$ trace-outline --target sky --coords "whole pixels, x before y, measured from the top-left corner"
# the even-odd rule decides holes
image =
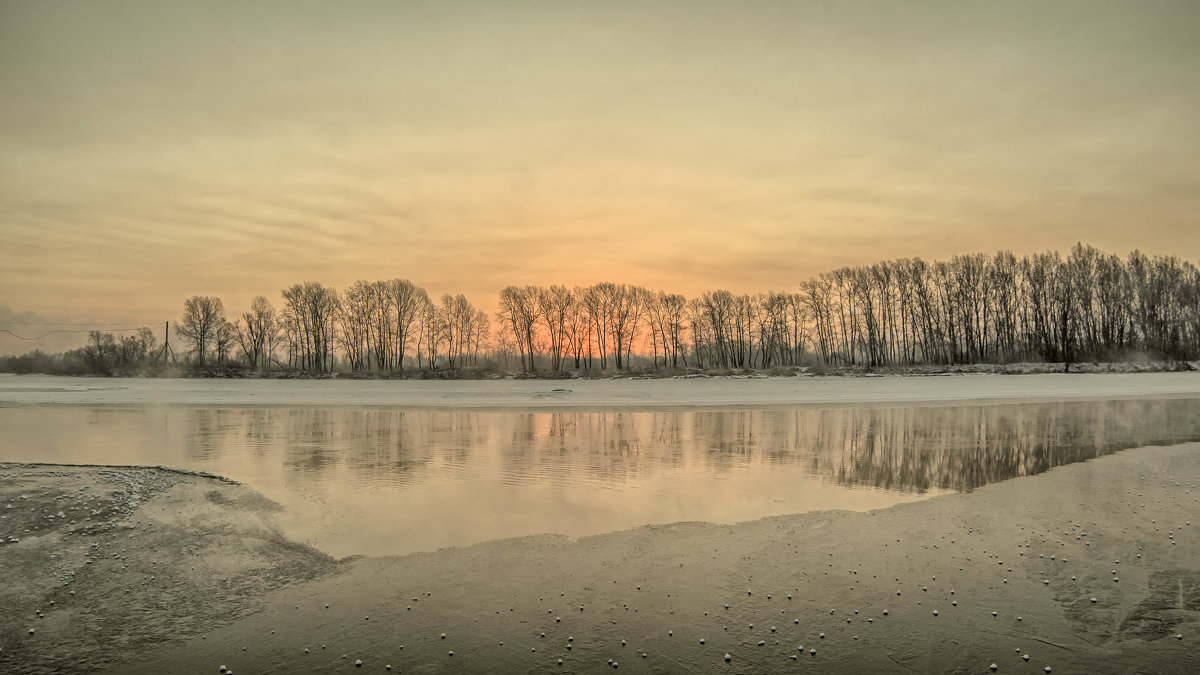
[[[1123,256],[1132,250],[1200,259],[1200,2],[1128,2],[763,2],[567,2],[35,2],[0,0],[0,323],[29,338],[55,322],[153,327],[178,318],[189,295],[218,295],[233,316],[261,293],[278,305],[280,289],[310,279],[341,289],[358,279],[408,278],[434,296],[460,292],[489,312],[504,285],[624,282],[691,295],[718,288],[742,292],[795,289],[800,281],[838,267],[913,256],[934,260],[972,252],[1061,250],[1081,241]],[[0,354],[69,346],[76,333],[23,342],[0,332]]]

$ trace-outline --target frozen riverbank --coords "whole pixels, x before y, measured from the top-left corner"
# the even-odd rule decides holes
[[[570,410],[678,410],[763,407],[791,408],[854,405],[936,404],[1107,399],[1143,397],[1200,396],[1200,372],[1171,373],[990,375],[980,374],[927,377],[882,376],[872,377],[697,378],[629,380],[506,380],[488,381],[122,379],[39,376],[0,376],[0,405],[39,404],[90,405],[207,405],[378,406],[415,409],[432,408],[539,411]]]
[[[900,668],[921,672],[1026,672],[1197,672],[1200,625],[1200,444],[1133,450],[956,495],[865,513],[828,512],[769,518],[735,525],[686,524],[647,527],[584,538],[524,537],[429,553],[336,562],[269,536],[270,507],[246,488],[200,477],[178,476],[114,520],[115,529],[86,537],[62,527],[0,547],[0,559],[11,578],[31,579],[0,614],[3,671],[19,673],[91,668],[115,672],[215,672],[220,664],[238,673],[353,672],[358,659],[366,671],[431,672],[596,672],[616,661],[623,672],[779,672],[801,665],[824,672],[866,672]],[[79,494],[91,495],[96,477],[81,470],[3,466],[5,502],[39,522]]]
[[[216,477],[159,468],[0,464],[0,565],[4,582],[0,587],[0,673],[92,672],[178,636],[202,633],[258,610],[267,590],[334,572],[340,565],[322,552],[285,540],[273,524],[278,507],[250,488]],[[186,668],[162,672],[188,672]]]

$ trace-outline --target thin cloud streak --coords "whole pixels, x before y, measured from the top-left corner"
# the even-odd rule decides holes
[[[1122,255],[1134,248],[1200,259],[1195,216],[1200,207],[1200,50],[1189,27],[1200,25],[1200,6],[1183,1],[1138,5],[1070,1],[1035,7],[974,3],[652,3],[647,6],[540,3],[375,4],[273,6],[55,3],[0,3],[0,89],[10,93],[0,114],[0,301],[18,308],[54,307],[82,313],[147,308],[147,324],[174,317],[185,296],[219,294],[231,309],[309,278],[341,288],[359,278],[407,277],[433,293],[462,292],[487,309],[503,285],[624,281],[693,294],[716,286],[745,291],[794,288],[800,280],[838,266],[911,256],[937,258],[977,251],[1066,249],[1080,239]]]

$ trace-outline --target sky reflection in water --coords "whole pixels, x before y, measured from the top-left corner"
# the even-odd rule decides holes
[[[646,524],[695,520],[733,522],[771,515],[823,509],[873,509],[1030,474],[1126,448],[1200,440],[1200,399],[1173,399],[960,406],[670,412],[587,412],[531,413],[287,407],[21,406],[0,408],[0,460],[74,463],[149,464],[207,471],[248,483],[286,507],[280,520],[287,534],[337,555],[404,553],[542,532],[581,536]]]

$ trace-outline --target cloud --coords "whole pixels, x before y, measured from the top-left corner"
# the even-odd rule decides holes
[[[204,7],[141,2],[116,6],[8,4],[0,27],[0,80],[11,93],[0,113],[0,293],[11,304],[155,322],[175,317],[184,298],[197,293],[222,295],[230,309],[310,278],[341,288],[358,278],[406,277],[434,292],[466,292],[478,305],[489,305],[504,284],[622,281],[691,292],[722,286],[750,291],[787,287],[829,268],[905,256],[940,258],[967,251],[1060,249],[1082,239],[1120,251],[1135,247],[1200,258],[1200,239],[1187,235],[1197,212],[1200,95],[1195,85],[1195,7],[1163,4],[1147,8],[1064,2],[1049,6],[895,7],[889,3],[724,5],[668,2],[626,7],[538,2],[460,7],[358,4],[351,11],[308,2],[282,13],[268,5]]]

